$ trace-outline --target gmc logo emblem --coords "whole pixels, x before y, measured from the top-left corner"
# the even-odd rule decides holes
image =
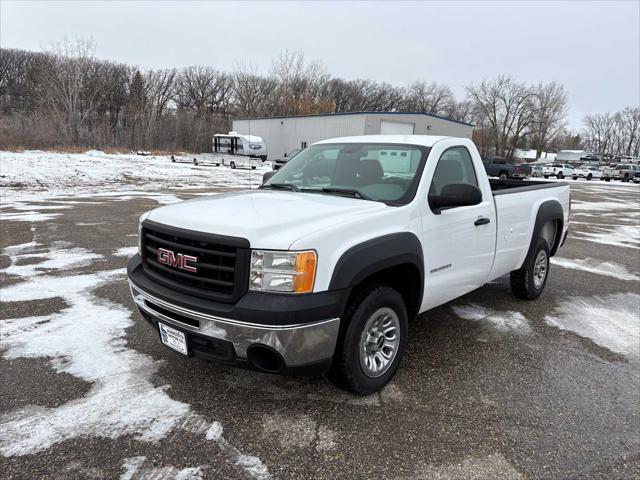
[[[197,262],[197,257],[174,252],[163,248],[157,248],[156,258],[158,263],[170,266],[176,268],[195,273],[198,271],[195,265]]]

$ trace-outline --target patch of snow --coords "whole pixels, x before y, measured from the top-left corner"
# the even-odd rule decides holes
[[[146,468],[141,468],[146,460],[145,456],[125,458],[122,467],[126,471],[120,476],[120,480],[202,480],[203,476],[203,467],[190,467],[182,469],[173,466]]]
[[[628,281],[636,281],[640,280],[640,276],[634,274],[628,271],[625,266],[612,262],[602,261],[590,258],[580,259],[572,259],[560,257],[551,257],[551,263],[564,268],[575,269]]]
[[[595,343],[612,351],[626,356],[636,362],[640,359],[640,295],[635,293],[620,293],[602,296],[584,297],[569,297],[557,306],[552,314],[545,316],[545,321],[550,325],[559,329],[571,331],[583,337],[589,338]]]
[[[236,460],[235,464],[241,467],[252,477],[258,480],[267,480],[271,478],[267,468],[258,457],[247,455],[239,455]]]
[[[4,249],[4,252],[11,255],[12,264],[3,270],[6,274],[24,277],[30,277],[45,273],[52,270],[63,271],[86,266],[90,264],[95,260],[103,258],[103,256],[78,247],[49,250],[41,252],[37,251],[34,253],[17,253],[23,250],[22,246],[15,246]],[[34,264],[16,265],[17,261],[31,258],[44,258],[47,259]],[[34,247],[34,241],[29,244],[22,244]],[[4,302],[2,291],[0,291],[0,297]],[[29,249],[33,252],[33,247]]]
[[[11,221],[34,222],[39,222],[48,221],[62,215],[61,213],[48,213],[46,214],[35,211],[27,211],[23,212],[0,212],[0,221]]]
[[[223,426],[217,421],[212,423],[210,427],[207,431],[206,436],[207,441],[208,440],[214,441],[218,441],[221,439],[223,432]]]
[[[130,247],[124,247],[120,248],[113,253],[114,256],[119,256],[130,257],[136,254],[138,250],[138,246],[134,246]]]
[[[637,203],[621,201],[611,201],[585,202],[576,200],[572,202],[572,212],[585,211],[611,212],[615,210],[624,211],[631,209],[638,208]]]
[[[640,249],[640,228],[636,225],[592,225],[590,229],[595,230],[590,232],[580,231],[571,231],[570,236],[575,239],[608,245],[612,245],[627,248]]]
[[[459,317],[469,321],[478,322],[481,326],[483,331],[486,327],[497,332],[506,333],[525,334],[530,332],[530,326],[527,320],[520,312],[510,311],[499,311],[475,304],[470,304],[465,306],[452,306],[454,313]]]

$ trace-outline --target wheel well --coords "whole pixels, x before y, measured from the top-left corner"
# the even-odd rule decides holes
[[[347,305],[365,288],[375,285],[386,285],[398,291],[402,296],[406,306],[409,319],[412,319],[418,312],[422,298],[422,281],[419,269],[413,264],[409,263],[405,263],[378,271],[365,278],[358,284],[353,287],[347,301]]]
[[[550,252],[552,256],[554,255],[557,250],[561,241],[563,222],[559,219],[554,220],[550,220],[545,223],[540,232],[540,236],[546,240]]]

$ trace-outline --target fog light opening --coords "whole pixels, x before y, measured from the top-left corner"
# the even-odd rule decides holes
[[[274,349],[265,345],[252,345],[247,350],[247,358],[250,364],[259,370],[269,373],[281,373],[284,369],[284,361],[281,355]]]

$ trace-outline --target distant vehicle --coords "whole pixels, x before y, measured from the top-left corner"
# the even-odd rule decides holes
[[[257,165],[254,159],[260,159],[263,163],[267,158],[267,148],[266,144],[262,138],[257,136],[239,134],[233,131],[226,134],[215,134],[213,138],[213,153],[224,154],[220,159],[222,165],[232,167],[230,168],[242,167],[255,169]],[[239,157],[233,158],[227,156]]]
[[[613,169],[613,178],[621,180],[623,182],[627,182],[632,181],[635,183],[640,183],[640,165],[632,164],[617,164]]]
[[[531,177],[543,177],[543,166],[541,165],[531,165]]]
[[[277,170],[285,164],[296,155],[302,151],[304,149],[300,148],[299,149],[295,149],[289,152],[284,154],[281,158],[274,160],[273,163],[272,167],[275,172]]]
[[[586,164],[574,167],[572,179],[576,180],[580,178],[583,178],[587,180],[596,179],[601,179],[603,175],[602,171],[599,167]]]
[[[503,180],[514,178],[513,174],[515,169],[514,165],[505,159],[501,157],[491,157],[483,159],[483,164],[486,172],[488,176],[498,177]]]
[[[573,166],[569,164],[553,164],[548,166],[543,166],[543,174],[544,178],[552,177],[553,176],[559,179],[562,179],[566,177],[573,177]]]

